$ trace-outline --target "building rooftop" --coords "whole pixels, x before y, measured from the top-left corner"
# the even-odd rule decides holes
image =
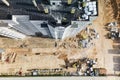
[[[4,27],[5,29],[4,33],[2,32],[1,35],[9,37],[16,38],[25,38],[25,36],[36,36],[36,34],[40,33],[40,35],[50,37],[56,38],[56,34],[58,34],[57,36],[60,38],[66,37],[66,34],[70,36],[70,34],[76,35],[76,34],[87,26],[98,14],[98,2],[95,0],[56,0],[46,0],[48,1],[40,0],[7,0],[3,1],[0,1],[0,16],[1,22],[2,20],[7,27],[3,26],[2,22],[1,24],[3,28],[0,29],[3,30]],[[63,28],[61,32],[58,27],[64,27],[64,30]],[[70,29],[68,28],[73,28],[72,33],[68,31]],[[7,34],[6,31],[8,31],[12,32]],[[19,34],[19,37],[18,37],[14,34]],[[75,31],[73,27],[77,28]],[[55,35],[56,29],[58,33],[56,33]],[[9,36],[7,35],[9,34]],[[65,32],[66,31],[68,32]]]

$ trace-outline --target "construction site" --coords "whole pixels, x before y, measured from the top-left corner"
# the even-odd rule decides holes
[[[48,27],[49,29],[45,28],[45,29],[39,29],[44,31],[47,30],[45,33],[45,34],[48,34],[47,31],[50,30],[50,34],[52,35],[47,35],[47,38],[46,35],[44,35],[41,37],[41,34],[38,34],[37,36],[34,36],[33,33],[34,33],[35,29],[33,30],[33,32],[28,32],[26,35],[22,34],[25,33],[24,27],[22,31],[22,28],[17,29],[17,30],[21,30],[20,33],[17,32],[16,34],[19,34],[14,36],[14,35],[7,35],[7,30],[8,30],[8,34],[10,30],[6,29],[7,28],[2,26],[2,28],[0,28],[0,76],[120,76],[120,0],[97,0],[97,12],[98,12],[97,16],[93,14],[93,17],[90,17],[90,19],[84,18],[80,16],[79,19],[77,14],[75,14],[75,17],[77,16],[77,21],[73,20],[73,18],[70,18],[71,21],[71,25],[69,29],[69,26],[63,30],[63,27],[55,28],[56,31],[54,31],[55,34],[53,34],[53,30],[49,24]],[[16,26],[15,22],[20,24],[19,25],[24,23],[25,21],[23,20],[23,23],[18,16],[14,16],[12,17],[12,21],[8,20],[1,19],[0,26],[1,27],[1,25],[5,25],[5,23],[9,23],[12,22],[11,24],[12,28],[14,28],[13,23]],[[84,6],[84,10],[86,5],[87,5],[87,2],[90,2],[91,1],[92,4],[92,1],[94,2],[95,0],[75,0],[76,1],[83,1],[83,2],[79,2],[85,5],[83,5]],[[60,23],[63,23],[58,18],[55,18],[58,22],[56,24],[60,25],[61,26]],[[40,24],[41,22],[30,21],[35,26],[35,23]],[[73,15],[75,13],[73,8],[71,9],[71,14]],[[70,19],[66,17],[65,16],[67,16],[66,14],[64,14],[64,19]],[[49,9],[47,9],[47,6],[45,8],[47,10],[45,14],[49,14],[47,13]],[[3,34],[2,32],[3,30],[6,30],[6,33]],[[59,13],[57,13],[52,16],[59,15]],[[26,25],[25,26],[27,25],[28,21],[26,21]],[[68,1],[68,4],[72,4]],[[29,18],[32,18],[33,19],[34,17],[33,16]],[[87,26],[85,28],[81,28],[85,26]],[[74,4],[74,0],[70,0],[70,1],[73,1]],[[75,29],[75,28],[72,27],[79,27]],[[11,33],[13,32],[13,34],[14,34],[14,32],[13,31],[11,31]],[[95,19],[91,20],[93,18],[95,17]],[[31,35],[27,35],[28,34],[30,33]],[[0,5],[4,6],[0,3]],[[75,8],[77,13],[77,9]],[[0,10],[3,10],[0,8]],[[29,20],[25,17],[27,20]],[[89,20],[89,22],[86,23]],[[46,23],[49,23],[49,22],[46,22]],[[62,0],[60,0],[61,2]],[[83,14],[81,14],[82,16]],[[10,28],[12,30],[11,27]],[[72,29],[74,29],[73,31]],[[63,33],[63,31],[65,32]],[[53,37],[51,38],[51,36]],[[23,37],[25,37],[24,39]],[[58,2],[55,2],[58,3]],[[38,6],[37,9],[38,9]],[[17,14],[14,14],[17,15]],[[21,16],[24,17],[24,16]],[[19,19],[19,22],[18,19]],[[53,22],[50,22],[53,23]],[[52,0],[51,1],[52,2]],[[55,3],[54,4],[55,5]],[[92,15],[92,13],[91,14]],[[27,30],[26,31],[27,32]],[[27,35],[27,37],[26,36]]]

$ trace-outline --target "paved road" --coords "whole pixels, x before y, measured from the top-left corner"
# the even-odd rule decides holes
[[[118,77],[117,77],[111,76],[113,77],[20,77],[22,78],[18,77],[12,78],[14,77],[6,78],[0,78],[0,80],[120,80],[120,78]]]

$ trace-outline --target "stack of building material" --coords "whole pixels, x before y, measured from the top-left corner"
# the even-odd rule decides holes
[[[92,15],[97,15],[97,12],[96,1],[92,1],[94,2],[90,2],[88,3],[89,11],[92,11]]]
[[[15,60],[17,55],[16,53],[13,53],[10,59],[11,64],[12,63],[16,61]]]
[[[16,53],[12,53],[11,55],[10,53],[9,60],[10,58],[10,63],[16,62],[15,61],[15,59],[17,55]]]

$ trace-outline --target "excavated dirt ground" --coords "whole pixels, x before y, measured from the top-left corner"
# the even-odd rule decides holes
[[[47,48],[54,47],[54,44],[55,40],[54,39],[44,38],[39,38],[36,37],[32,38],[28,38],[24,40],[17,40],[5,38],[0,38],[0,48],[12,48],[10,47],[15,48],[15,47],[19,48],[23,46],[23,47],[32,48]]]

